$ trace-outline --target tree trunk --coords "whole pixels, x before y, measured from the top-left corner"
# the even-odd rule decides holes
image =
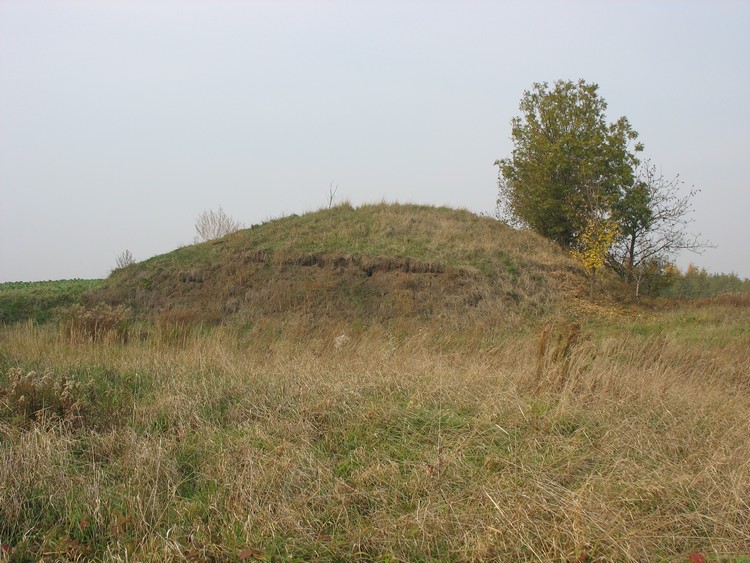
[[[639,300],[640,293],[641,275],[638,275],[636,279],[635,297],[636,301]]]
[[[630,241],[628,249],[628,254],[626,260],[626,274],[628,282],[632,283],[634,280],[634,261],[636,241],[636,236],[633,232],[630,237]]]

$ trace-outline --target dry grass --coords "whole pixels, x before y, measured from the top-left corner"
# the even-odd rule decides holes
[[[497,325],[451,328],[442,323],[408,320],[368,326],[302,317],[258,323],[252,331],[180,329],[179,336],[158,326],[127,342],[71,340],[63,328],[16,325],[0,331],[0,542],[15,560],[194,561],[276,559],[309,560],[685,561],[693,551],[710,559],[739,560],[750,555],[750,359],[748,310],[715,306],[661,314],[630,322],[582,321],[579,330],[561,323],[512,331]],[[18,403],[23,383],[37,392],[33,410]]]

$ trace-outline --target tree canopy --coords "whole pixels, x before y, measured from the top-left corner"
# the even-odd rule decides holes
[[[499,169],[500,205],[510,218],[571,249],[580,247],[584,231],[593,221],[614,216],[634,183],[634,168],[639,163],[635,154],[643,149],[641,143],[634,143],[638,135],[624,116],[608,124],[605,115],[607,103],[598,93],[598,85],[580,81],[556,81],[552,87],[547,83],[536,83],[524,94],[520,104],[521,115],[512,119],[512,137],[514,148],[511,157],[495,161]]]

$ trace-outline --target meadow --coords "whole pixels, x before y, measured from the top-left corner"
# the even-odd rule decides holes
[[[558,247],[536,235],[464,211],[413,205],[344,206],[283,218],[115,270],[106,280],[0,287],[0,455],[0,561],[728,561],[750,563],[750,298],[741,293],[694,301],[646,300],[633,304],[629,289],[612,276],[600,275],[594,301],[582,268]]]
[[[201,561],[297,560],[458,561],[687,561],[699,555],[707,560],[749,561],[750,547],[750,307],[728,303],[706,303],[660,311],[623,311],[579,323],[549,319],[524,326],[479,326],[450,329],[441,322],[403,319],[366,326],[315,323],[303,318],[258,323],[251,331],[228,327],[203,328],[161,323],[126,340],[114,330],[95,339],[59,324],[21,323],[0,328],[0,532],[4,560]]]
[[[0,283],[0,323],[11,323],[29,319],[39,322],[47,322],[53,318],[53,310],[57,307],[64,307],[77,303],[83,294],[101,285],[102,280],[89,280],[75,279],[38,282],[10,282]]]

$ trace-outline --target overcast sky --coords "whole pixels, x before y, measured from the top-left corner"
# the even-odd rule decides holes
[[[668,177],[679,173],[686,185],[702,189],[696,198],[693,228],[719,246],[700,256],[680,257],[681,267],[691,261],[712,271],[750,275],[750,2],[708,1],[475,2],[395,1],[74,1],[0,0],[0,281],[106,277],[126,248],[140,261],[193,242],[195,220],[202,211],[222,207],[229,215],[248,225],[286,214],[301,213],[323,207],[330,184],[339,185],[337,197],[357,205],[381,200],[446,205],[492,214],[497,196],[495,160],[511,154],[510,125],[524,91],[535,82],[582,78],[599,84],[611,121],[625,114],[647,148],[645,153]]]

